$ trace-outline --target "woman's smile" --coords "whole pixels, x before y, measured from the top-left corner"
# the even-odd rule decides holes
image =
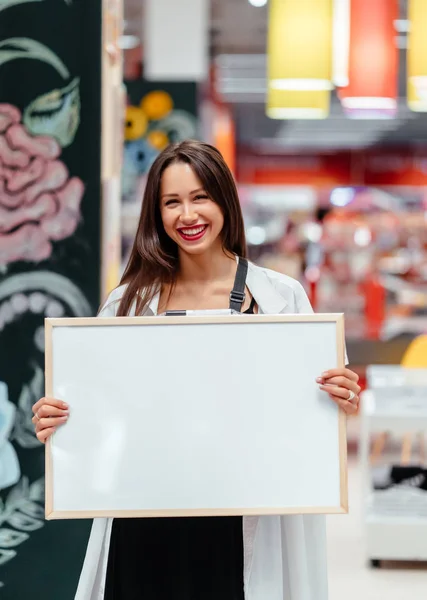
[[[209,225],[205,224],[196,226],[188,227],[181,227],[177,229],[178,232],[182,238],[186,241],[192,242],[200,240],[205,234]]]

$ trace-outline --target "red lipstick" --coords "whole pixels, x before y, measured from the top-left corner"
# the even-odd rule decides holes
[[[203,237],[206,232],[208,225],[200,225],[192,227],[181,228],[177,230],[181,237],[186,241],[190,242],[199,240]]]

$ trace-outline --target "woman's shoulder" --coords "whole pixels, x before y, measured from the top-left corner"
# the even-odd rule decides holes
[[[116,315],[121,299],[127,287],[127,283],[112,290],[108,296],[106,301],[102,306],[98,314],[99,317],[112,317]]]
[[[311,305],[304,287],[299,281],[288,275],[266,268],[258,266],[253,263],[248,263],[253,276],[260,282],[264,282],[266,286],[270,286],[283,298],[291,312],[305,313],[309,313],[313,312]]]
[[[116,316],[122,298],[128,286],[127,283],[117,287],[110,293],[98,314],[99,317],[112,317]],[[149,302],[145,309],[144,308],[141,314],[144,315],[152,315],[156,313],[158,300],[158,294],[154,294],[153,298]],[[136,308],[136,298],[134,298],[131,303],[129,312],[129,316],[134,316]],[[140,295],[144,294],[145,290],[141,290]]]
[[[274,284],[278,283],[293,290],[299,289],[304,286],[297,280],[290,276],[280,272],[267,268],[259,266],[253,263],[249,263],[251,269],[255,272],[261,274],[265,276]]]

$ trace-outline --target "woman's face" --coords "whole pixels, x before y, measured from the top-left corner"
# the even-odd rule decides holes
[[[222,250],[221,232],[224,224],[224,218],[220,207],[209,197],[202,184],[190,166],[185,163],[173,163],[163,171],[160,195],[160,209],[164,228],[168,236],[175,242],[182,251],[191,254],[202,254],[213,249]]]

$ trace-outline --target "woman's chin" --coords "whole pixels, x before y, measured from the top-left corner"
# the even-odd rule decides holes
[[[209,237],[205,237],[197,241],[191,242],[187,242],[180,239],[176,240],[178,246],[180,251],[186,254],[195,256],[200,255],[211,252],[217,249],[221,252],[222,244],[218,238],[213,240]]]
[[[209,251],[211,245],[206,245],[205,243],[195,244],[184,244],[180,243],[182,244],[178,244],[180,252],[193,256],[202,255]]]

